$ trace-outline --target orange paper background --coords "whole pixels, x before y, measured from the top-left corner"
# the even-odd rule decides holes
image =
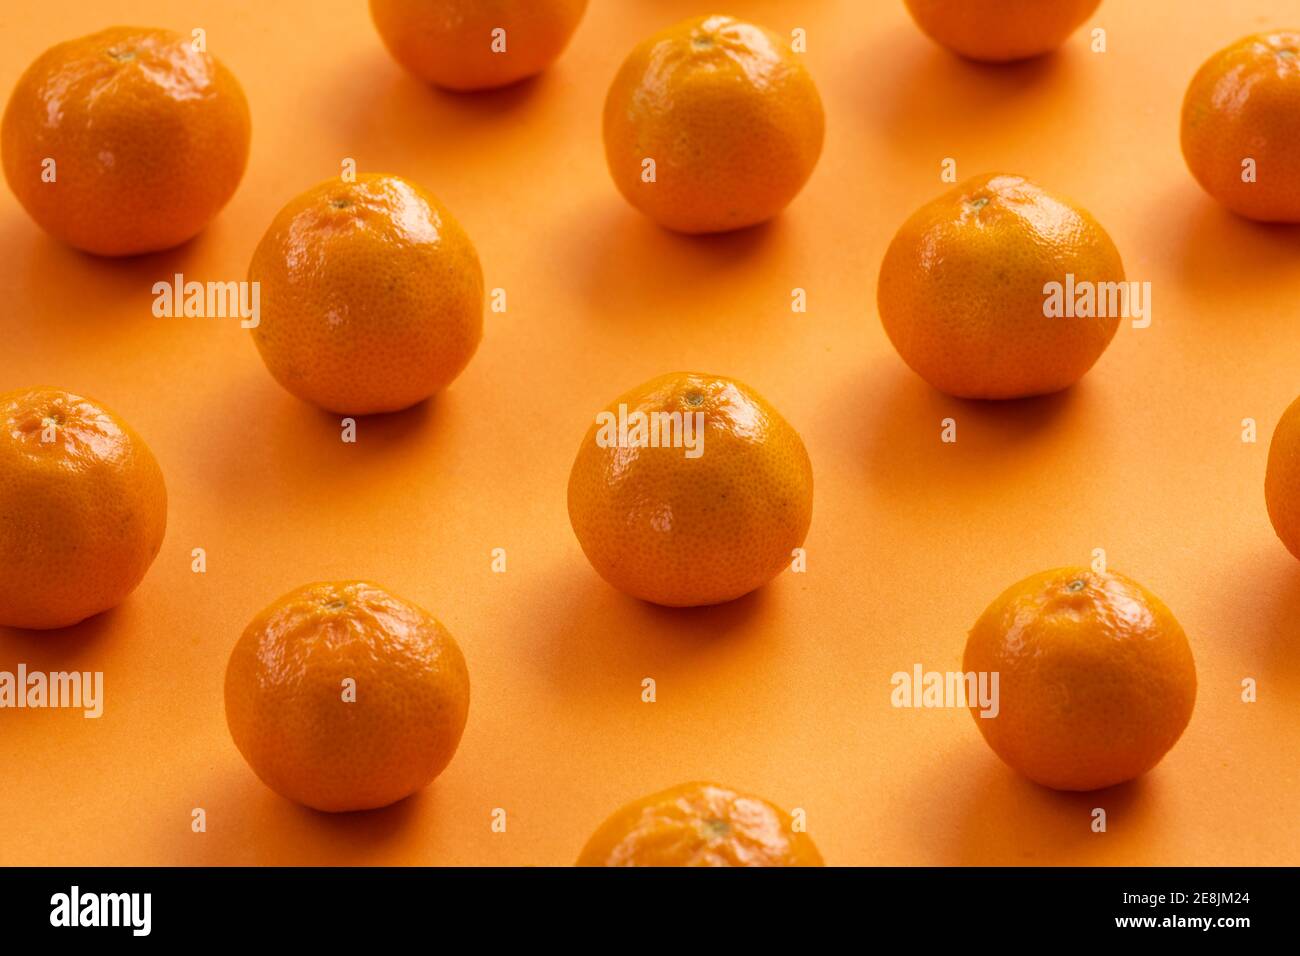
[[[1289,0],[1105,2],[1089,24],[1107,29],[1109,51],[1094,55],[1083,30],[1056,56],[1001,69],[963,63],[924,39],[895,0],[733,0],[728,11],[784,31],[803,26],[829,121],[825,153],[806,191],[769,227],[700,240],[661,232],[623,202],[605,171],[599,119],[607,83],[633,44],[664,24],[710,10],[696,0],[595,0],[565,57],[539,80],[497,93],[456,97],[421,87],[386,56],[360,0],[178,3],[159,0],[22,0],[0,9],[0,91],[50,44],[120,22],[207,30],[210,49],[238,75],[250,99],[254,132],[249,171],[230,205],[198,240],[169,253],[123,261],[91,259],[44,236],[5,190],[0,195],[0,389],[49,383],[98,398],[143,433],[164,467],[171,499],[166,543],[145,582],[120,608],[63,632],[0,631],[0,669],[104,670],[108,702],[100,721],[64,711],[0,711],[0,864],[569,864],[598,822],[623,801],[693,778],[713,779],[807,811],[810,832],[830,864],[1298,864],[1300,775],[1300,567],[1273,536],[1261,495],[1268,435],[1300,387],[1300,232],[1237,220],[1202,194],[1183,166],[1176,133],[1182,93],[1208,54],[1249,31],[1297,25]],[[240,279],[266,224],[290,197],[339,171],[342,159],[416,180],[440,196],[476,240],[489,286],[508,290],[509,312],[489,315],[478,356],[443,397],[407,413],[362,421],[356,445],[339,442],[338,422],[283,393],[234,321],[153,318],[151,285],[179,271],[198,281]],[[674,368],[726,373],[755,386],[802,432],[817,475],[808,567],[726,607],[667,611],[621,596],[597,578],[571,534],[564,501],[569,466],[593,413],[630,386]],[[907,214],[940,191],[945,156],[963,177],[994,169],[1021,173],[1090,209],[1117,241],[1130,278],[1153,283],[1154,324],[1143,331],[1124,326],[1095,369],[1067,394],[1005,405],[950,401],[913,376],[889,346],[875,312],[875,276],[886,244]],[[473,685],[470,720],[456,759],[432,787],[387,810],[334,817],[298,808],[267,790],[245,765],[225,730],[221,690],[228,651],[252,614],[289,589],[315,579],[368,577],[432,609],[465,648]],[[900,669],[958,669],[967,628],[1003,587],[1044,568],[1088,561],[1096,547],[1172,607],[1189,634],[1200,675],[1196,712],[1180,743],[1146,779],[1096,794],[1058,794],[1025,782],[995,759],[965,711],[892,709],[889,676]],[[808,289],[808,314],[791,314],[792,288]],[[957,444],[939,442],[941,418],[957,419]],[[507,549],[508,573],[491,573],[490,549]],[[208,550],[208,573],[190,572],[192,548]],[[1108,809],[1108,833],[1089,830],[1095,806]],[[658,703],[641,703],[642,678],[658,681]],[[1240,701],[1245,677],[1258,680],[1258,703]],[[1242,419],[1258,421],[1260,441],[1242,442]],[[207,810],[207,833],[191,832],[193,808]],[[496,807],[509,813],[506,833],[489,828]]]

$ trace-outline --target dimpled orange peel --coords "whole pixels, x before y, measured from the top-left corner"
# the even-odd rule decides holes
[[[1190,171],[1208,194],[1237,214],[1260,221],[1300,222],[1300,31],[1292,30],[1250,35],[1217,52],[1200,67],[1186,91],[1181,116],[1181,147]]]
[[[1168,608],[1144,587],[1124,575],[1081,568],[1061,568],[1031,576],[1007,589],[986,610],[968,634],[963,671],[998,675],[996,715],[981,716],[982,706],[971,705],[971,714],[988,744],[1005,763],[1037,783],[1060,790],[1094,790],[1131,780],[1152,769],[1178,740],[1190,720],[1196,696],[1196,673],[1188,639]]]
[[[824,132],[823,106],[812,78],[788,39],[753,24],[715,15],[685,21],[656,34],[637,46],[622,66],[609,89],[604,112],[604,139],[608,164],[615,183],[630,203],[662,226],[685,233],[710,233],[742,228],[768,220],[781,211],[805,185],[821,154]]]
[[[695,606],[730,601],[764,585],[793,561],[793,551],[803,543],[812,518],[813,475],[808,455],[798,434],[775,409],[749,387],[726,377],[678,371],[653,379],[615,400],[589,429],[572,467],[568,490],[569,517],[581,547],[597,572],[614,587],[634,597],[668,606]],[[677,421],[678,428],[660,427],[657,446],[649,436],[650,421]],[[612,434],[607,423],[623,416],[629,424],[625,434]],[[637,420],[648,424],[643,434],[633,430]],[[672,445],[671,433],[691,439]]]
[[[404,68],[425,82],[456,92],[503,87],[540,73],[561,55],[586,11],[587,0],[370,0],[371,17],[387,49]]]
[[[952,51],[973,60],[991,62],[1013,61],[1041,55],[1056,50],[1098,7],[1101,0],[904,0],[917,25],[932,39]]]
[[[278,213],[253,254],[248,278],[260,285],[260,322],[252,331],[253,340],[272,375],[291,393],[329,412],[363,414],[397,411],[418,403],[449,385],[469,363],[482,337],[484,282],[476,250],[461,226],[434,196],[399,176],[366,173],[352,182],[328,180],[294,199]]]
[[[825,863],[809,835],[796,828],[791,815],[765,800],[710,783],[693,782],[638,799],[622,807],[599,827],[581,851],[576,865],[588,867],[820,867]]]
[[[111,257],[151,252],[177,246],[199,233],[229,200],[243,176],[249,150],[251,117],[239,82],[213,55],[196,48],[193,38],[161,29],[115,27],[56,45],[38,57],[16,83],[0,126],[0,152],[9,186],[36,223],[53,236],[81,250]]]
[[[1105,290],[1118,290],[1125,277],[1120,256],[1108,234],[1089,213],[1048,193],[1020,176],[996,174],[970,178],[921,208],[903,224],[888,247],[880,269],[877,291],[879,315],[889,338],[907,365],[939,391],[960,398],[1011,399],[1055,392],[1073,385],[1098,360],[1119,327],[1122,300]],[[1045,314],[1048,284],[1080,289],[1090,285],[1095,291],[1094,316]]]
[[[235,645],[225,675],[226,718],[234,742],[258,777],[279,795],[314,809],[336,812],[379,808],[401,800],[427,785],[445,769],[458,747],[468,714],[469,680],[465,660],[455,640],[429,612],[366,581],[344,581],[309,584],[285,595],[256,616]]]
[[[162,472],[150,449],[129,425],[94,401],[56,388],[40,387],[0,393],[0,626],[40,629],[65,627],[116,606],[136,588],[159,552],[166,527],[167,499]]]

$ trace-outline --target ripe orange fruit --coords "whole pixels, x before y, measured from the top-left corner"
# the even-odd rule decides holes
[[[166,492],[160,467],[147,445],[124,421],[92,400],[54,388],[43,387],[0,393],[0,625],[39,629],[66,627],[117,605],[137,587],[160,550],[166,523]]]
[[[1254,220],[1300,222],[1300,30],[1247,36],[1215,54],[1201,66],[1190,83],[1183,104],[1181,123],[1181,149],[1192,174],[1210,195],[1236,213]],[[1254,160],[1247,180],[1244,162]]]
[[[1096,317],[1044,315],[1047,283],[1095,283],[1098,293],[1125,278],[1120,256],[1108,234],[1086,211],[1051,196],[1036,185],[1018,176],[984,175],[967,180],[926,205],[905,222],[889,246],[881,266],[877,292],[880,317],[889,338],[905,362],[936,389],[960,398],[1007,399],[1055,392],[1074,384],[1096,362],[1118,329],[1120,312],[1112,301],[1106,308],[1114,314]]]
[[[246,99],[236,78],[210,54],[194,50],[190,38],[162,29],[116,27],[54,46],[41,55],[20,78],[7,104],[0,133],[0,146],[6,178],[19,201],[38,224],[53,236],[86,252],[115,256],[152,252],[176,246],[199,233],[232,196],[243,174],[249,152],[250,120]]]
[[[969,634],[963,664],[965,672],[999,673],[997,716],[981,717],[979,706],[970,707],[977,726],[995,753],[1008,765],[1039,784],[1062,790],[1093,790],[1130,780],[1153,768],[1180,737],[1191,716],[1196,694],[1196,673],[1188,639],[1168,608],[1145,588],[1123,575],[1080,568],[1062,568],[1034,575],[1008,588],[987,608]]]
[[[628,803],[603,823],[583,848],[577,866],[708,867],[759,866],[777,867],[823,866],[823,860],[808,834],[794,830],[791,816],[765,799],[741,794],[712,783],[687,783]]]
[[[388,50],[403,67],[425,82],[456,91],[478,90],[505,86],[542,72],[562,54],[586,9],[588,0],[370,0],[371,16]]]
[[[1265,500],[1270,520],[1280,540],[1295,557],[1300,558],[1300,398],[1285,410],[1274,431],[1270,446],[1265,477]]]
[[[684,233],[708,233],[737,229],[763,222],[779,213],[803,187],[817,163],[823,145],[824,117],[821,101],[811,76],[785,39],[760,27],[720,15],[687,20],[656,34],[637,46],[622,66],[609,90],[604,111],[604,138],[608,163],[615,183],[629,202],[661,225]]]
[[[449,384],[467,366],[481,339],[484,296],[483,274],[475,249],[463,229],[437,199],[409,181],[393,175],[368,174],[351,183],[330,179],[295,198],[278,213],[253,254],[248,279],[260,284],[261,319],[251,334],[270,372],[290,393],[331,412],[357,414],[396,411],[424,400]]]
[[[225,678],[226,719],[234,742],[256,775],[277,794],[314,809],[333,812],[379,808],[403,799],[430,783],[450,762],[459,744],[468,713],[469,681],[465,660],[455,640],[429,612],[366,581],[311,583],[284,596],[255,616],[232,651]]]
[[[905,0],[907,8],[922,31],[941,45],[958,54],[977,61],[1006,62],[1042,55],[1058,48],[1098,7],[1100,0]]]
[[[694,606],[731,601],[765,584],[792,561],[792,551],[803,543],[811,521],[813,478],[809,457],[796,431],[751,388],[725,377],[677,371],[654,379],[616,399],[589,429],[573,464],[568,489],[568,515],[581,547],[597,572],[614,587],[637,598],[668,606]],[[625,436],[610,426],[625,412]],[[637,420],[645,423],[645,432],[634,431]],[[648,429],[657,422],[658,439]]]

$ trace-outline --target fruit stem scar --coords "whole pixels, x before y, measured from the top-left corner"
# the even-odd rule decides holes
[[[340,610],[346,607],[346,601],[337,598],[323,605],[326,610]]]
[[[115,48],[111,48],[105,52],[109,58],[119,62],[124,62],[129,61],[135,58],[135,52],[128,50],[123,51]]]
[[[346,209],[352,204],[347,198],[337,198],[332,200],[331,201],[331,205],[337,209]]]
[[[1085,582],[1079,578],[1067,584],[1067,590],[1074,592],[1081,590],[1085,587]]]
[[[726,821],[716,818],[709,818],[704,821],[704,826],[710,836],[715,838],[719,838],[727,835],[730,829],[729,825]]]
[[[684,399],[686,403],[692,406],[698,406],[703,404],[703,395],[698,391],[692,391],[685,394]]]
[[[988,197],[980,197],[971,201],[969,205],[973,212],[981,209],[989,203]]]

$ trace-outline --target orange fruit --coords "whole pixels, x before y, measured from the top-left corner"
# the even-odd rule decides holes
[[[804,186],[820,157],[824,132],[823,106],[810,74],[785,39],[761,27],[720,15],[686,20],[647,39],[634,49],[611,84],[604,109],[604,139],[608,163],[615,183],[629,202],[662,226],[685,233],[708,233],[737,229],[763,222],[778,214]]]
[[[1118,329],[1120,310],[1108,303],[1109,316],[1045,315],[1047,283],[1093,283],[1099,294],[1108,284],[1125,282],[1121,258],[1109,236],[1088,212],[1052,196],[1022,177],[985,174],[966,181],[919,209],[900,229],[889,246],[881,266],[877,292],[879,313],[886,333],[904,361],[936,389],[960,398],[1005,399],[1052,393],[1072,385],[1096,362]]]
[[[0,625],[43,630],[68,626],[118,605],[137,587],[160,550],[166,525],[166,492],[160,467],[147,445],[126,423],[94,401],[56,388],[40,387],[0,393]]]
[[[701,373],[679,372],[657,377],[614,400],[589,429],[573,464],[568,489],[568,515],[581,547],[597,572],[614,587],[637,598],[668,606],[695,606],[731,601],[765,584],[792,561],[792,551],[803,543],[811,521],[813,477],[807,451],[795,430],[756,392],[735,380]],[[626,411],[626,435],[609,426]],[[646,424],[644,434],[634,430],[637,420]],[[657,441],[648,429],[657,422]]]
[[[1057,49],[1099,6],[1100,0],[905,0],[907,8],[922,31],[939,44],[956,53],[974,60],[992,62],[1007,62],[1041,55]]]
[[[998,673],[997,716],[982,717],[978,705],[970,707],[977,726],[992,749],[1005,763],[1037,783],[1059,790],[1093,790],[1131,780],[1153,768],[1179,739],[1191,716],[1196,694],[1196,671],[1186,635],[1167,607],[1140,584],[1118,573],[1100,573],[1084,568],[1062,568],[1031,576],[1007,589],[984,612],[969,634],[962,668],[968,673]]]
[[[484,297],[483,275],[475,249],[460,225],[437,199],[409,181],[393,175],[359,175],[354,182],[329,180],[296,197],[278,213],[252,255],[248,279],[260,284],[260,320],[251,333],[268,369],[281,385],[298,397],[331,412],[357,414],[396,411],[420,402],[447,386],[466,367],[481,340]]]
[[[1249,35],[1215,54],[1202,65],[1188,86],[1181,115],[1181,146],[1190,171],[1209,194],[1232,211],[1254,220],[1300,222],[1300,30]],[[1244,180],[1246,160],[1253,160],[1249,176]]]
[[[259,613],[243,632],[230,657],[225,680],[225,714],[234,742],[256,775],[275,792],[307,807],[330,812],[380,808],[407,797],[435,779],[451,761],[461,738],[468,712],[469,680],[465,660],[455,640],[429,612],[366,581],[313,583],[290,592]]]
[[[588,0],[370,0],[371,16],[390,54],[407,70],[427,83],[458,92],[503,87],[540,73],[561,55],[585,12]]]
[[[791,816],[768,801],[713,784],[696,782],[684,784],[629,803],[604,822],[582,849],[577,866],[630,867],[722,867],[745,866],[789,867],[823,866],[823,860],[808,834],[794,830]]]
[[[1285,410],[1274,431],[1270,446],[1265,477],[1265,495],[1267,510],[1272,524],[1280,540],[1295,557],[1300,558],[1300,398]]]
[[[198,234],[230,199],[242,177],[249,152],[250,114],[237,79],[211,54],[194,50],[191,38],[162,29],[115,27],[52,47],[35,60],[19,80],[9,100],[0,129],[0,151],[8,184],[27,212],[49,234],[81,250],[112,257],[150,252],[174,247]]]

